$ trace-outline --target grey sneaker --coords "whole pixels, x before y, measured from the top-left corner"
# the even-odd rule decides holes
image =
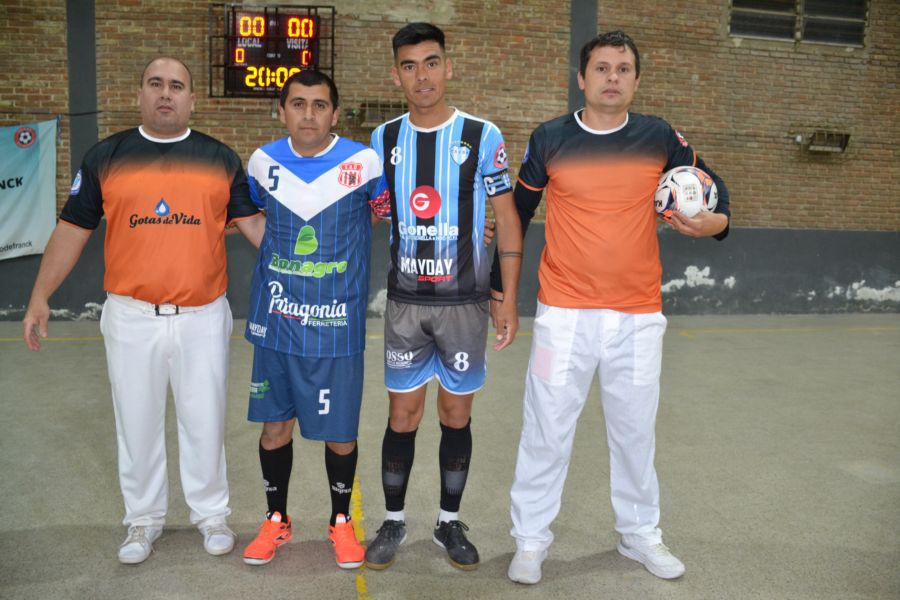
[[[462,570],[475,570],[479,563],[479,556],[477,550],[466,537],[464,532],[470,529],[463,522],[455,520],[448,522],[441,522],[434,528],[433,540],[436,544],[446,549],[449,561],[453,566]]]
[[[371,569],[380,570],[388,568],[393,562],[398,548],[407,538],[406,526],[404,521],[385,520],[382,525],[377,531],[377,536],[368,546],[365,553],[366,567]]]

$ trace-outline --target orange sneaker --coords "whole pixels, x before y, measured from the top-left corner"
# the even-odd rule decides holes
[[[253,565],[263,565],[269,563],[274,557],[277,547],[291,540],[292,536],[290,517],[283,523],[282,516],[279,512],[275,512],[267,518],[261,526],[258,535],[245,549],[243,559],[245,563]]]
[[[356,537],[350,517],[341,514],[337,514],[335,526],[329,526],[329,539],[331,540],[335,553],[336,561],[339,567],[345,569],[351,569],[359,567],[365,562],[365,552]]]

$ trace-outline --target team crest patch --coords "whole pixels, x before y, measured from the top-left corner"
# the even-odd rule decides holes
[[[339,165],[338,181],[340,184],[350,188],[358,187],[362,181],[362,174],[363,166],[361,163],[353,162],[346,162]]]
[[[675,133],[680,143],[683,147],[687,147],[688,143],[684,137],[676,130],[675,129]]]
[[[77,195],[81,189],[82,181],[82,173],[81,169],[79,169],[73,181],[70,191],[70,195]]]
[[[24,149],[31,146],[37,138],[35,130],[30,127],[22,127],[15,131],[14,138],[15,144],[19,147]]]
[[[494,158],[494,168],[505,168],[507,165],[507,155],[504,142],[497,147]]]
[[[456,164],[461,166],[467,159],[469,156],[471,151],[471,147],[468,143],[461,141],[451,144],[450,153],[452,159]]]

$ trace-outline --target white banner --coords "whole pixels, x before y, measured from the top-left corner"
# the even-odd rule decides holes
[[[56,154],[57,120],[52,120],[18,126],[0,127],[0,260],[20,256],[43,253],[56,222]]]

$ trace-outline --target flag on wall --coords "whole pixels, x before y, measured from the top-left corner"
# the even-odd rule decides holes
[[[57,120],[52,120],[17,126],[0,127],[0,260],[20,256],[43,253],[56,222],[56,156]]]

